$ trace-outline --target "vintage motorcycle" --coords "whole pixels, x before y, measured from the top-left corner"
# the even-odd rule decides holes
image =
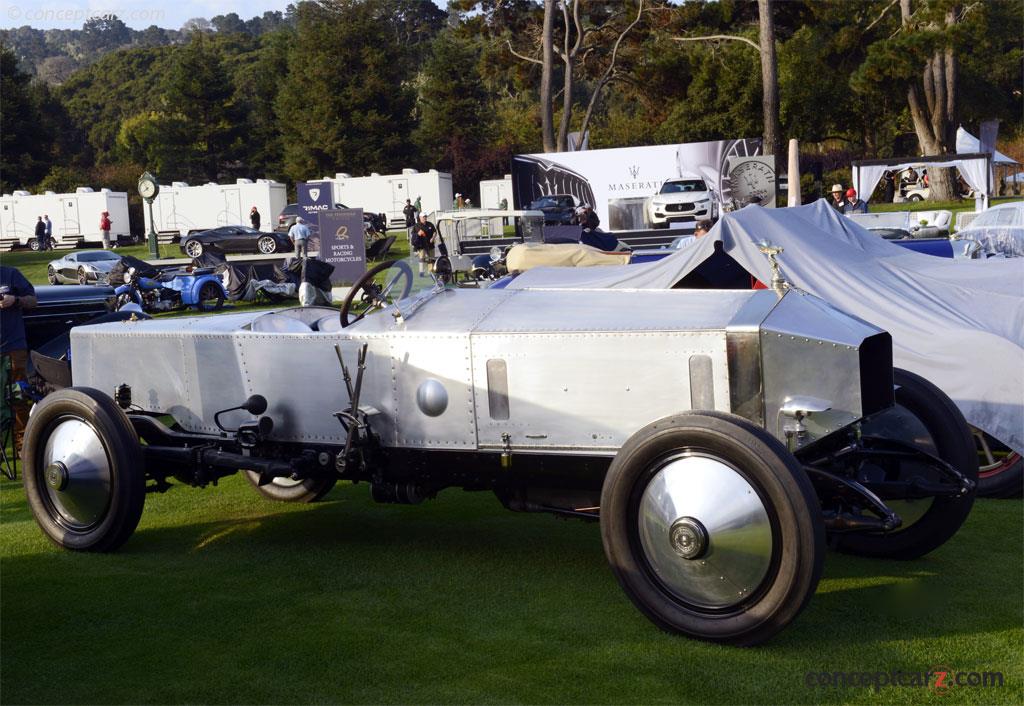
[[[139,276],[133,266],[125,272],[123,284],[115,288],[113,307],[117,310],[132,302],[147,312],[160,312],[192,307],[204,312],[221,310],[227,294],[219,277],[212,268],[197,268],[190,271],[175,271],[161,274],[154,278]]]

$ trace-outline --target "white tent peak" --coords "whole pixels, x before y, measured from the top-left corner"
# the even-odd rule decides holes
[[[969,132],[962,126],[957,128],[956,141],[956,152],[959,154],[975,154],[981,152],[980,140]],[[993,163],[997,164],[1018,165],[1017,161],[996,150],[993,156]]]

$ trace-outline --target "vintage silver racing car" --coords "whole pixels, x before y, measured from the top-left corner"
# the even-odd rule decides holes
[[[893,370],[890,335],[782,282],[762,291],[610,290],[465,290],[435,285],[415,293],[416,273],[401,261],[373,268],[351,291],[341,310],[314,307],[77,327],[71,334],[73,386],[53,393],[33,409],[23,453],[27,496],[36,520],[49,539],[71,550],[110,551],[127,541],[139,522],[146,492],[166,490],[172,480],[201,488],[240,470],[270,500],[308,502],[323,497],[339,479],[367,484],[375,501],[415,504],[449,487],[493,491],[509,510],[548,512],[598,521],[610,567],[635,606],[662,628],[697,638],[740,645],[762,643],[790,622],[815,592],[828,537],[845,552],[912,559],[940,546],[958,530],[972,506],[978,462],[963,418],[944,394],[917,376]]]

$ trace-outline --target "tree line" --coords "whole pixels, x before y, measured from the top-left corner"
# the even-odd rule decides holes
[[[131,190],[144,167],[162,179],[198,183],[245,177],[267,177],[290,182],[347,172],[355,175],[432,167],[453,173],[455,190],[474,195],[479,179],[501,177],[513,154],[565,149],[571,133],[587,133],[591,149],[766,135],[768,144],[793,136],[805,143],[803,162],[829,180],[847,181],[849,160],[953,151],[955,127],[997,117],[1004,137],[1022,140],[1024,40],[1020,31],[1024,0],[863,0],[735,0],[672,2],[665,0],[452,0],[445,12],[430,0],[315,0],[244,22],[238,15],[191,21],[183,31],[130,30],[109,18],[100,26],[87,24],[68,46],[94,48],[80,66],[57,80],[38,71],[48,58],[25,54],[26,27],[0,34],[0,179],[4,193],[16,188],[66,190],[82,183]]]

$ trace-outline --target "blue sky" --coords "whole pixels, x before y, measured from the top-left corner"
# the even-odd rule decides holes
[[[56,0],[40,2],[36,0],[4,0],[3,8],[0,12],[0,28],[11,28],[26,25],[39,29],[80,29],[88,17],[115,14],[133,29],[143,29],[153,24],[170,29],[179,29],[187,20],[197,17],[212,18],[213,16],[235,12],[244,20],[270,10],[284,10],[293,0],[159,0]],[[434,0],[441,7],[447,6],[445,0]]]

